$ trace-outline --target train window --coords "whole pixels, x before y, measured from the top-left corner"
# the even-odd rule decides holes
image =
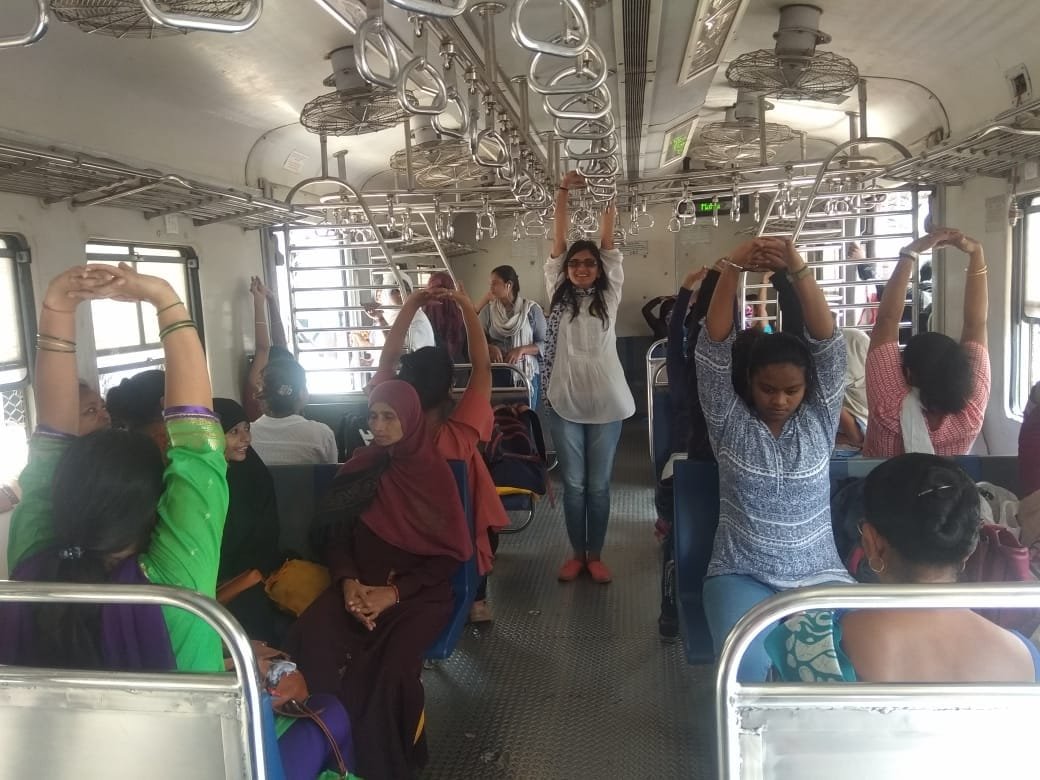
[[[35,333],[35,308],[33,300],[28,249],[23,239],[17,235],[0,234],[0,482],[6,482],[16,477],[24,466],[27,458],[27,443],[32,424],[28,396],[32,349],[28,339]]]
[[[99,388],[102,394],[125,378],[148,369],[163,368],[164,364],[157,320],[150,308],[139,304],[132,306],[122,302],[102,300],[91,303]],[[185,303],[203,339],[197,257],[191,248],[134,244],[119,242],[95,241],[85,245],[88,263],[115,264],[128,261],[140,272],[161,277],[167,280]]]
[[[1023,215],[1014,231],[1013,280],[1012,374],[1010,403],[1013,412],[1020,414],[1024,409],[1031,387],[1040,380],[1040,194],[1020,199],[1019,204]]]

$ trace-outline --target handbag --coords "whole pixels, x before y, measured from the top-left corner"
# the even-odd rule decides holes
[[[983,524],[980,529],[979,541],[972,555],[967,559],[961,578],[961,582],[1031,582],[1036,580],[1030,568],[1030,553],[1007,527],[994,524]],[[1040,609],[996,609],[992,610],[979,610],[980,614],[1005,628],[1018,631],[1028,637],[1040,624]]]
[[[305,678],[287,653],[257,641],[251,641],[265,695],[275,713],[289,718],[310,720],[320,729],[327,741],[341,777],[351,777],[338,743],[321,716],[321,711],[307,706],[310,695]]]
[[[266,579],[264,588],[269,598],[285,611],[298,617],[330,586],[331,580],[327,567],[301,559],[294,559],[288,561]]]

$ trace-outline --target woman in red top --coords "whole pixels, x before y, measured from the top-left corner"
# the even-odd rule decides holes
[[[862,456],[886,458],[909,452],[954,456],[968,453],[981,430],[990,391],[990,366],[987,348],[987,315],[988,309],[987,266],[981,243],[957,230],[938,228],[900,250],[900,258],[882,296],[866,362],[866,379],[869,419]],[[943,247],[954,247],[969,255],[965,284],[963,324],[960,343],[943,334],[934,332],[919,333],[911,338],[901,356],[899,349],[899,326],[905,306],[905,292],[920,252]]]

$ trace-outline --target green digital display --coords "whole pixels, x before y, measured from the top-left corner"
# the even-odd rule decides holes
[[[686,134],[674,136],[671,140],[671,150],[673,155],[679,156],[684,153],[686,145]]]
[[[698,211],[702,213],[711,213],[718,210],[721,210],[722,206],[721,202],[711,201],[699,201],[697,204]]]

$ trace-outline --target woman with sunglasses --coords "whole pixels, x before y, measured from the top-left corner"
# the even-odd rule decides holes
[[[556,193],[552,255],[545,265],[545,280],[551,301],[544,350],[545,395],[549,421],[562,472],[566,526],[573,552],[558,572],[559,581],[574,581],[586,567],[594,582],[609,583],[613,575],[601,559],[610,512],[610,479],[622,424],[636,409],[617,353],[615,328],[623,281],[622,254],[614,245],[613,237],[616,209],[610,202],[603,212],[600,245],[584,239],[567,245],[569,189],[584,186],[580,172],[567,172]]]

